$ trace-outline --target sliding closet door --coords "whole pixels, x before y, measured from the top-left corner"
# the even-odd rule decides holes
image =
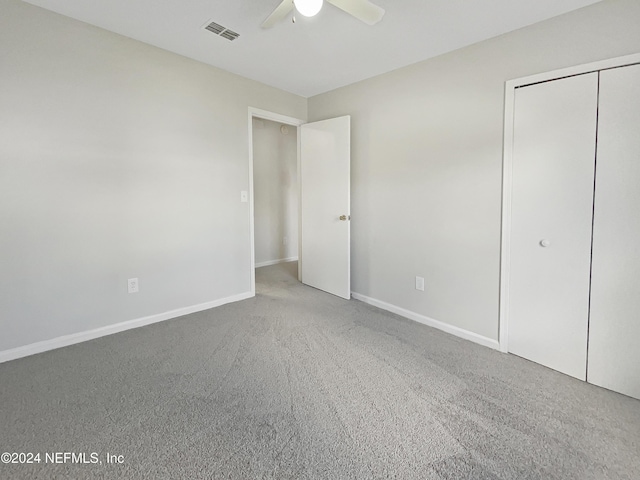
[[[598,76],[593,73],[518,88],[515,96],[509,296],[508,348],[510,352],[583,380],[586,376],[587,334],[594,175]]]
[[[592,288],[588,365],[588,382],[596,384],[640,399],[640,65],[635,65],[602,71],[600,79],[599,121],[594,222]]]

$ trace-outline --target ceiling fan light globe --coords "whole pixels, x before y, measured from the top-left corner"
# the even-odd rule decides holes
[[[294,0],[294,4],[298,12],[302,15],[308,17],[312,17],[319,13],[321,9],[323,4],[323,0]]]

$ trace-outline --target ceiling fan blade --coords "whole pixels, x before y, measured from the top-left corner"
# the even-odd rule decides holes
[[[285,18],[294,8],[293,0],[283,0],[270,15],[261,25],[262,28],[267,29],[272,27],[279,22]]]
[[[368,0],[326,0],[330,3],[365,23],[369,25],[374,25],[382,19],[385,13],[384,9],[372,3]]]

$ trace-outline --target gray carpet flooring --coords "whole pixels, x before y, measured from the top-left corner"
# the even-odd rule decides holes
[[[518,479],[640,479],[640,401],[595,387],[511,355],[505,355],[355,301],[346,301],[296,283],[294,263],[258,269],[256,298],[0,365],[0,452],[41,452],[41,464],[0,466],[1,479],[103,478],[197,479],[202,478],[257,479]],[[90,463],[94,451],[103,464],[45,463],[45,452],[85,452]],[[122,463],[106,463],[106,455],[121,455]]]

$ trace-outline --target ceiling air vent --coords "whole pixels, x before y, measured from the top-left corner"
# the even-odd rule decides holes
[[[239,37],[239,34],[235,32],[228,29],[227,29],[220,34],[220,36],[225,38],[231,41],[235,41],[234,40]]]
[[[226,28],[214,22],[212,22],[205,26],[205,29],[210,31],[218,35],[224,31],[225,29]]]
[[[239,37],[239,34],[233,31],[228,29],[225,27],[214,22],[210,22],[204,26],[205,29],[230,41],[233,41]]]

